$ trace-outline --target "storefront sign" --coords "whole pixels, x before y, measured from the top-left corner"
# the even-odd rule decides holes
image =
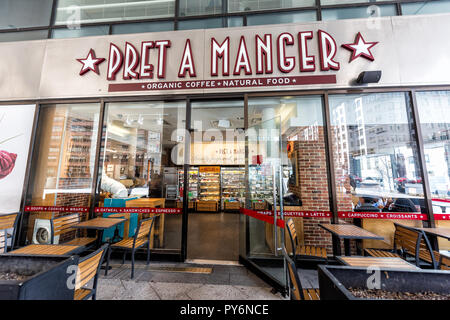
[[[175,33],[164,34],[164,38],[150,40],[146,39],[138,42],[124,41],[113,41],[109,43],[108,55],[100,57],[96,53],[96,48],[91,47],[84,58],[74,58],[82,65],[78,75],[82,77],[90,73],[107,79],[109,92],[183,90],[200,89],[224,89],[262,87],[274,87],[331,84],[337,84],[335,72],[340,70],[342,63],[350,63],[358,58],[375,61],[374,48],[379,42],[366,41],[361,32],[357,32],[354,42],[338,44],[333,35],[320,28],[315,31],[304,29],[293,32],[270,32],[266,30],[255,33],[236,33],[228,34],[222,30],[221,35],[213,35],[200,42],[194,37],[181,38],[177,37],[171,38]],[[336,57],[339,50],[350,51],[349,62],[338,61]],[[105,62],[106,71],[100,71],[100,66]],[[209,66],[205,65],[204,61],[209,61]]]

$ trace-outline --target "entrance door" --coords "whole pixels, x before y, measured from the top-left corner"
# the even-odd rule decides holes
[[[258,270],[265,279],[278,289],[285,290],[286,286],[286,278],[285,261],[281,250],[284,246],[283,199],[282,180],[283,156],[281,146],[280,116],[274,114],[267,108],[263,113],[257,124],[249,127],[247,131],[246,156],[246,196],[245,207],[241,212],[241,225],[246,229],[245,239],[241,239],[241,254],[248,263]]]
[[[187,245],[187,260],[203,260],[238,261],[239,255],[239,209],[244,204],[245,181],[245,143],[244,120],[244,100],[204,100],[191,102],[190,140],[190,147],[189,170],[187,178],[187,196],[189,201]]]

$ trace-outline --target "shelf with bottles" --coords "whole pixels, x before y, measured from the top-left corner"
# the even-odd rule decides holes
[[[258,201],[270,200],[273,196],[273,178],[271,173],[267,173],[266,169],[259,166],[250,166],[249,169],[249,184],[250,194],[251,200],[260,200]]]
[[[187,191],[188,191],[188,197],[189,201],[196,201],[198,198],[199,188],[198,190],[199,184],[198,186],[199,175],[198,168],[194,167],[193,167],[189,169],[188,174],[188,181],[189,187]],[[178,170],[178,199],[182,199],[183,195],[184,181],[184,170]]]
[[[221,171],[222,200],[222,208],[225,210],[238,210],[241,204],[244,200],[245,188],[245,169],[238,167],[224,167]]]
[[[215,201],[220,202],[220,169],[213,170],[211,169],[216,167],[209,168],[201,167],[201,170],[199,170],[199,192],[198,197],[199,201]]]

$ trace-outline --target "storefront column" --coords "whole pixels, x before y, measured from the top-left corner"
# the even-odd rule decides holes
[[[329,207],[332,214],[331,221],[332,224],[337,224],[338,222],[337,196],[336,190],[335,175],[335,171],[333,157],[333,151],[331,145],[332,138],[331,123],[330,113],[329,106],[328,93],[325,93],[323,97],[324,101],[323,106],[323,112],[325,132],[324,136],[325,144],[326,156],[328,183],[329,203]],[[341,248],[340,241],[337,237],[333,236],[332,237],[333,252],[334,256],[341,255]]]
[[[414,135],[416,139],[416,143],[418,151],[418,162],[421,173],[424,194],[425,200],[425,206],[427,210],[428,220],[424,221],[425,227],[435,228],[435,223],[433,210],[432,203],[432,197],[430,191],[430,187],[427,168],[425,158],[422,131],[418,112],[415,92],[413,89],[410,93],[411,104],[410,102],[412,115]],[[435,246],[437,242],[435,241]]]

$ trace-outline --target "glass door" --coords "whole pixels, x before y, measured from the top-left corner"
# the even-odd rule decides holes
[[[245,239],[241,239],[241,256],[256,269],[261,272],[263,277],[280,290],[284,290],[286,286],[285,262],[281,250],[284,245],[284,238],[282,172],[283,158],[281,144],[280,116],[275,114],[273,109],[264,109],[258,121],[247,129],[246,150],[246,185],[245,206],[241,213],[241,227],[245,228]]]

